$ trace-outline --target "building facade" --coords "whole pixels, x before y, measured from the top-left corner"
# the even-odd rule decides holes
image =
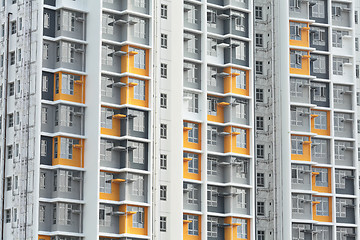
[[[359,19],[360,3],[353,0],[267,0],[93,0],[3,0],[0,4],[0,28],[1,182],[1,239],[78,240],[144,240],[148,239],[225,240],[279,240],[339,240],[358,239],[359,212],[358,149],[360,91],[357,85],[359,78]]]

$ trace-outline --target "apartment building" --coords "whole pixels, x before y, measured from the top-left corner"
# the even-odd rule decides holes
[[[301,240],[340,240],[357,239],[359,220],[358,137],[360,91],[356,84],[359,79],[359,19],[360,3],[352,0],[135,0],[2,0],[0,4],[0,28],[1,180],[1,239],[78,240],[96,239],[128,240],[165,239],[208,240],[270,240],[286,239]]]

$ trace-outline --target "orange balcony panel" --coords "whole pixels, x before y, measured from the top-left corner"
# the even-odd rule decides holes
[[[200,180],[201,180],[201,156],[200,154],[192,153],[188,153],[195,155],[192,157],[184,158],[183,165],[183,176],[185,179]],[[197,173],[191,172],[189,172],[189,164],[196,164],[197,161]],[[196,162],[191,162],[194,161]]]
[[[229,224],[229,226],[225,228],[225,239],[228,240],[250,240],[250,219],[240,218],[231,217],[227,217],[223,220],[225,224]],[[242,228],[242,231],[246,231],[246,238],[238,238],[238,228]],[[237,222],[238,220],[243,221],[245,220],[245,224],[239,223]]]
[[[311,161],[311,144],[310,137],[308,136],[297,135],[293,135],[291,136],[298,137],[304,137],[306,139],[310,139],[302,142],[302,154],[291,154],[291,160],[307,161]]]
[[[192,126],[184,127],[183,136],[183,147],[185,148],[189,148],[199,150],[201,150],[201,124],[199,123],[197,123],[185,121],[187,123],[191,125]],[[193,141],[191,137],[190,139],[189,136],[192,136],[194,133],[198,135],[197,137],[197,141]],[[188,129],[189,128],[191,129]]]
[[[75,167],[79,167],[83,168],[84,166],[84,140],[82,139],[78,139],[58,136],[53,138],[53,150],[52,157],[53,155],[52,164],[53,166],[58,165],[63,165]],[[67,146],[63,146],[61,141],[65,139],[68,140],[76,140],[80,143],[76,144],[72,144],[72,152],[67,152],[66,155],[70,156],[71,154],[72,158],[71,159],[62,157],[62,153],[61,152],[62,148],[67,148]],[[55,153],[55,152],[55,147],[57,151],[57,153]],[[69,150],[64,150],[67,151]]]
[[[62,72],[58,72],[54,74],[54,101],[61,100],[69,101],[74,102],[81,103],[85,103],[85,76],[70,73]]]
[[[246,96],[249,96],[249,72],[248,70],[240,69],[229,67],[225,68],[224,67],[224,72],[229,74],[228,76],[224,77],[224,93],[233,93]],[[240,73],[236,72],[233,71],[241,71],[245,76],[245,88],[239,88],[237,82],[237,77],[238,79],[242,77]]]
[[[39,235],[38,238],[38,240],[51,240],[51,236]]]
[[[310,55],[309,51],[306,51],[306,55],[303,55],[302,57],[301,64],[301,68],[292,68],[289,62],[290,74],[308,75],[310,75]],[[304,52],[303,50],[302,52]]]
[[[301,40],[290,39],[290,35],[289,37],[290,41],[290,45],[305,47],[309,47],[310,46],[309,33],[310,28],[308,23],[295,21],[289,21],[291,22],[295,22],[299,23],[306,24],[306,27],[302,27],[299,29],[300,37],[301,35]]]
[[[224,129],[224,133],[225,132],[231,133],[230,134],[224,137],[224,152],[226,153],[230,152],[249,155],[250,153],[250,145],[249,147],[250,139],[249,129],[241,128],[234,128],[239,130],[242,132],[237,132],[233,131],[234,127],[230,126],[226,126]],[[244,147],[238,144],[239,141],[243,141],[240,139],[245,139],[246,143],[245,144],[246,146]],[[245,136],[242,135],[246,134],[245,135]]]
[[[122,79],[121,77],[121,82],[126,84],[125,86],[121,88],[121,104],[129,104],[144,107],[148,107],[149,98],[148,93],[149,95],[149,81],[147,80],[139,79],[135,78],[123,77]],[[144,96],[137,94],[140,92],[144,92]]]
[[[111,122],[112,120],[112,128],[107,128],[101,127],[101,134],[107,135],[120,137],[121,135],[121,122],[122,116],[126,116],[125,115],[119,114],[114,114],[112,117]],[[109,107],[103,107],[106,108],[111,108]],[[110,109],[114,109],[116,108],[112,108]]]
[[[191,222],[192,224],[192,221],[190,220],[183,220],[183,239],[186,240],[200,240],[201,238],[201,216],[195,215],[198,216],[198,235],[189,235],[188,232],[188,227]],[[192,214],[185,214],[188,215],[194,215]]]
[[[122,205],[119,207],[119,211],[125,213],[125,214],[118,217],[120,218],[119,225],[119,234],[129,234],[144,235],[144,236],[148,235],[148,208],[146,207],[137,206],[133,205]],[[139,207],[143,209],[143,215],[144,223],[143,228],[135,227],[133,225],[133,217],[139,212],[130,210],[129,209],[133,207]]]
[[[120,201],[120,187],[119,182],[115,181],[119,179],[112,179],[111,182],[111,193],[106,193],[100,192],[100,199],[105,200],[116,201]],[[101,172],[112,173],[112,172],[105,171],[101,171]]]
[[[315,168],[313,168],[312,177],[312,190],[315,191],[325,193],[331,193],[331,168],[327,168],[317,167]],[[327,169],[327,176],[328,186],[316,186],[316,178],[319,177],[320,173],[320,172],[318,171],[323,169]]]
[[[325,197],[328,198],[328,205],[329,203],[328,209],[329,211],[328,216],[320,216],[316,214],[316,209],[317,205],[321,204],[321,202],[317,201],[313,201],[312,204],[312,206],[313,220],[321,222],[332,222],[332,198],[330,197]]]
[[[121,73],[125,73],[126,72],[145,76],[149,76],[149,50],[133,46],[126,45],[121,48],[121,51],[128,53],[124,55],[121,58]],[[140,69],[139,66],[135,65],[135,59],[138,58],[142,58],[141,63],[142,64],[143,64]]]
[[[311,117],[311,132],[320,135],[330,136],[330,113],[329,111],[317,110],[312,112],[316,113],[320,113],[318,114],[312,114]],[[321,118],[325,118],[326,117],[326,128],[319,128],[318,124],[314,124],[318,121],[322,122],[324,120]],[[325,117],[324,115],[325,113],[326,115]]]
[[[218,103],[217,102],[216,111],[216,115],[207,115],[207,120],[210,121],[221,123],[224,123],[224,107],[228,106],[226,105],[222,102]]]

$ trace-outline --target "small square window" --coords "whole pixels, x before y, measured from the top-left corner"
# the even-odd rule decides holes
[[[15,63],[15,52],[10,52],[10,65],[14,65]]]
[[[7,159],[12,159],[13,157],[13,149],[12,145],[11,145],[7,147]]]
[[[260,216],[264,216],[265,214],[265,202],[257,202],[257,215]]]
[[[160,188],[160,200],[162,200],[166,201],[167,199],[167,186],[163,185],[161,185]]]
[[[168,13],[168,6],[164,4],[161,4],[161,18],[166,19],[167,19]]]
[[[260,20],[264,19],[263,18],[262,7],[258,6],[255,6],[255,19]]]
[[[168,43],[168,35],[166,34],[161,34],[161,47],[167,49]]]
[[[12,189],[12,177],[7,177],[6,180],[6,190],[9,191]]]
[[[264,173],[257,173],[257,187],[265,187],[265,177]]]
[[[14,22],[11,22],[11,34],[16,34],[17,30],[17,26],[16,21],[12,21]]]
[[[5,212],[5,220],[6,218],[5,222],[7,223],[10,223],[11,221],[11,210],[10,209],[6,209]]]
[[[263,89],[258,89],[257,87],[256,92],[256,102],[263,102],[264,100],[264,93]]]
[[[257,240],[265,240],[265,231],[260,230],[258,231],[257,232]]]
[[[256,69],[256,74],[263,74],[263,62],[261,61],[256,61],[255,68],[256,68],[255,71]]]
[[[13,114],[8,114],[8,125],[9,129],[11,127],[13,127],[14,123]]]
[[[8,88],[9,86],[8,93],[9,91],[9,96],[13,96],[14,94],[14,90],[15,92],[14,87],[14,83],[9,83],[9,84]]]
[[[259,145],[258,143],[257,147],[256,151],[257,149],[257,156],[256,154],[257,158],[264,158],[264,145]]]
[[[167,106],[167,94],[163,93],[161,93],[160,96],[160,106],[161,108],[165,108],[166,110]]]
[[[256,34],[255,38],[256,46],[257,47],[263,47],[263,34]]]
[[[167,168],[167,155],[165,154],[160,154],[160,168],[164,170],[168,169]]]
[[[262,117],[258,116],[257,118],[256,116],[256,130],[264,130],[264,117]]]

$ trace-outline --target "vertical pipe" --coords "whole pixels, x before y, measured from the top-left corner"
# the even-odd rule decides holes
[[[10,30],[10,17],[13,13],[9,12],[7,18],[7,30],[6,51],[6,69],[5,73],[4,92],[4,109],[3,122],[4,128],[3,149],[3,168],[2,189],[2,203],[1,224],[2,224],[1,231],[1,239],[4,239],[4,222],[5,218],[4,217],[5,211],[4,206],[5,208],[5,182],[6,176],[5,178],[6,168],[6,161],[7,131],[7,94],[9,71],[9,52]]]

